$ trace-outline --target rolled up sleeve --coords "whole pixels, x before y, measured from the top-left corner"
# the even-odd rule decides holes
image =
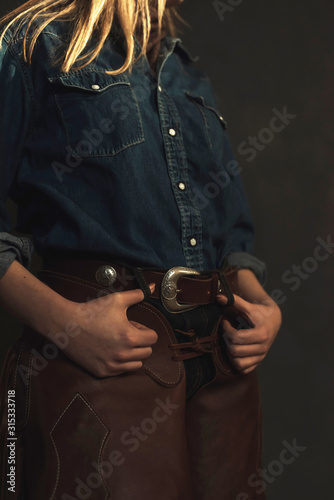
[[[34,248],[30,237],[22,236],[22,237],[11,234],[12,228],[9,214],[5,205],[19,165],[23,146],[29,130],[31,117],[31,86],[17,56],[10,46],[9,37],[5,36],[0,49],[0,278],[5,274],[12,262],[16,259],[28,269],[31,264],[31,259]]]
[[[254,223],[241,177],[241,168],[239,168],[238,174],[230,176],[230,182],[228,186],[228,191],[224,192],[227,199],[229,219],[230,221],[225,253],[224,258],[226,265],[240,269],[251,269],[254,273],[261,285],[265,285],[267,278],[267,269],[265,263],[253,255],[254,242],[255,238],[254,229]],[[230,140],[225,146],[225,154],[228,160],[235,159]]]
[[[22,265],[28,269],[31,267],[32,256],[34,249],[33,243],[29,237],[21,237],[15,236],[9,233],[4,232],[0,232],[0,278],[5,274],[11,264],[14,260],[18,260]]]
[[[255,275],[263,287],[266,283],[267,279],[267,268],[265,263],[253,255],[246,252],[234,252],[227,255],[226,260],[227,265],[241,269],[249,269],[254,272]]]

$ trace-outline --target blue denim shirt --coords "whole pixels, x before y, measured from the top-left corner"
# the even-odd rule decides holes
[[[252,269],[260,280],[264,279],[265,265],[251,255],[254,237],[252,220],[240,178],[238,165],[233,156],[225,122],[218,107],[209,79],[195,67],[194,60],[178,39],[167,36],[162,40],[156,75],[151,69],[146,58],[141,58],[130,71],[113,77],[104,71],[118,68],[124,60],[124,47],[121,40],[108,39],[97,59],[85,68],[64,73],[52,61],[63,50],[67,34],[66,24],[58,21],[49,25],[41,35],[30,66],[22,61],[24,27],[14,39],[10,31],[6,34],[0,53],[0,277],[4,274],[15,257],[29,269],[33,249],[43,256],[53,251],[86,252],[112,256],[135,265],[148,265],[168,268],[179,265],[201,270],[219,268],[227,255],[230,264]],[[30,236],[17,237],[11,234],[11,225],[4,203],[8,196],[18,205],[17,230]],[[141,48],[135,39],[137,52]]]

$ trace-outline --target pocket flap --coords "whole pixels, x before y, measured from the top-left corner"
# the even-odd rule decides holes
[[[200,105],[208,110],[212,111],[217,116],[221,123],[224,129],[226,129],[227,124],[220,112],[213,106],[207,103],[203,96],[197,94],[186,90],[184,92],[189,99]]]
[[[99,93],[114,85],[124,84],[125,85],[131,85],[125,75],[111,75],[107,74],[103,71],[83,71],[79,70],[77,71],[68,73],[64,73],[48,78],[50,83],[67,87],[82,89],[91,93]]]
[[[152,355],[143,362],[142,370],[148,374],[153,379],[160,384],[166,387],[176,386],[181,380],[184,370],[182,361],[176,361],[172,360],[173,352],[169,348],[169,344],[177,342],[172,328],[168,321],[162,313],[151,304],[144,302],[130,307],[127,312],[128,319],[135,321],[155,331],[158,336],[158,340],[152,347]]]

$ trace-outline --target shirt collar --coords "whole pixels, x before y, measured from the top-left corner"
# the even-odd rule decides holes
[[[198,61],[199,57],[197,56],[192,56],[187,48],[183,44],[182,40],[179,38],[174,38],[168,35],[161,40],[161,44],[160,53],[166,55],[167,53],[171,54],[175,51],[184,59],[189,62],[194,62]],[[135,46],[135,51],[136,55],[140,53],[141,47],[137,40],[134,36]],[[125,51],[125,45],[126,44],[122,43],[123,48]]]
[[[175,50],[180,53],[181,56],[189,62],[197,62],[199,58],[199,56],[192,56],[189,51],[183,44],[182,40],[179,38],[175,38],[171,40],[174,40],[175,42]]]

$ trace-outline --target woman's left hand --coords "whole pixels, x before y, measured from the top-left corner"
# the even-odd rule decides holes
[[[280,310],[276,303],[269,297],[259,303],[252,303],[245,300],[238,295],[234,295],[235,301],[233,307],[239,312],[241,317],[245,318],[253,327],[246,329],[235,329],[228,320],[224,319],[222,323],[225,341],[228,348],[228,353],[231,361],[235,368],[244,374],[250,373],[263,361],[275,339],[282,323],[282,319]],[[222,295],[217,295],[217,301],[223,305],[227,304],[227,298]]]

